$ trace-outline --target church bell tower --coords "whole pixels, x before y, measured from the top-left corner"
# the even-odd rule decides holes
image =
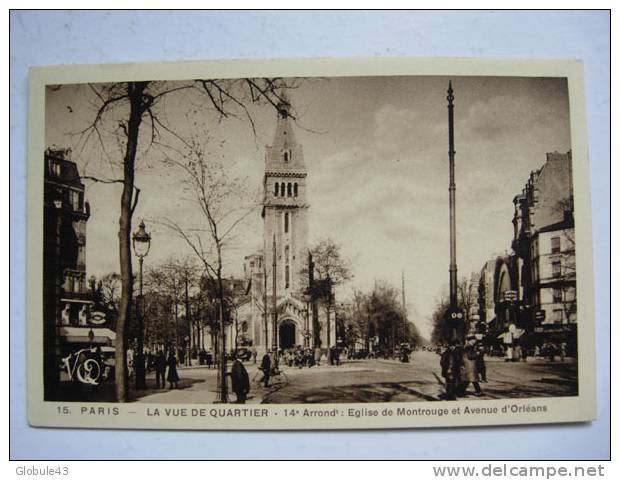
[[[290,104],[286,96],[282,96],[282,100],[278,105],[277,123],[273,143],[266,147],[265,160],[265,171],[263,183],[264,191],[262,216],[263,220],[263,234],[265,262],[270,280],[268,286],[272,286],[273,242],[275,234],[275,243],[277,298],[298,295],[306,286],[301,273],[307,257],[308,207],[306,200],[306,184],[307,172],[304,160],[302,147],[297,143],[293,129],[290,114]]]

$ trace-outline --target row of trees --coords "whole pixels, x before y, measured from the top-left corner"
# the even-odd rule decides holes
[[[143,306],[145,346],[154,349],[158,348],[184,350],[187,355],[194,355],[212,345],[217,345],[216,338],[219,331],[219,297],[212,281],[205,277],[199,264],[192,257],[169,258],[160,264],[145,269]],[[117,318],[120,304],[121,283],[119,274],[111,273],[98,278],[90,277],[90,286],[94,298],[113,318]],[[224,322],[227,326],[237,321],[236,308],[243,298],[238,289],[227,288],[224,297]],[[130,340],[139,337],[138,322],[130,322],[128,336]],[[135,296],[133,304],[134,310],[139,299]],[[211,339],[206,343],[207,338]]]
[[[457,283],[457,302],[458,307],[464,314],[465,321],[461,323],[464,330],[469,328],[469,320],[477,307],[478,293],[478,278],[474,275],[470,278],[462,277]],[[446,344],[451,340],[452,333],[451,326],[446,323],[445,318],[445,313],[450,305],[449,296],[445,293],[437,299],[435,308],[432,317],[432,322],[433,328],[430,341],[434,344]],[[466,331],[462,331],[460,336],[463,337]]]
[[[351,302],[343,306],[337,318],[340,330],[343,334],[344,341],[349,348],[362,345],[364,349],[371,350],[371,344],[380,351],[391,351],[401,343],[408,343],[413,347],[421,344],[422,338],[415,324],[409,321],[404,307],[400,299],[401,291],[384,281],[377,281],[370,292],[355,290]]]

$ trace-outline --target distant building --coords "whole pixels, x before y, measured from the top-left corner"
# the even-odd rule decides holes
[[[496,255],[491,258],[483,265],[478,278],[478,300],[479,330],[488,333],[495,338],[500,334],[507,331],[510,325],[521,326],[522,320],[517,299],[514,266],[514,255],[506,254]]]
[[[43,253],[44,265],[43,274],[45,367],[46,379],[53,383],[56,379],[59,358],[82,346],[101,344],[110,345],[115,335],[106,325],[107,319],[103,313],[93,311],[94,302],[86,280],[86,227],[90,214],[89,204],[85,200],[85,190],[76,165],[71,159],[71,149],[48,148],[44,155],[44,236]]]
[[[522,192],[514,198],[515,213],[513,218],[514,234],[512,247],[516,255],[516,282],[519,287],[519,299],[528,310],[535,343],[547,341],[568,343],[569,353],[576,353],[577,310],[572,176],[572,156],[570,151],[564,154],[556,152],[547,154],[547,162],[538,170],[531,172],[530,177]]]

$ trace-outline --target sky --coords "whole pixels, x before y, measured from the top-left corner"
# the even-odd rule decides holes
[[[330,237],[342,246],[342,254],[351,262],[354,278],[337,292],[344,301],[355,287],[368,291],[378,278],[399,288],[404,273],[409,317],[426,337],[432,329],[430,319],[437,300],[448,284],[449,250],[447,85],[453,81],[455,111],[457,265],[459,278],[477,272],[492,255],[511,250],[513,199],[523,188],[531,171],[543,166],[546,152],[570,150],[568,91],[566,79],[510,77],[402,77],[299,78],[289,96],[296,113],[295,137],[303,147],[308,174],[309,244]],[[168,97],[159,108],[160,118],[181,135],[199,140],[215,159],[222,162],[232,177],[243,177],[249,197],[257,198],[262,187],[265,145],[272,143],[277,113],[269,106],[250,108],[256,125],[255,134],[247,120],[230,118],[220,122],[193,91]],[[180,172],[163,164],[158,149],[140,149],[135,184],[142,190],[134,218],[135,226],[143,218],[154,240],[144,266],[192,253],[183,240],[159,223],[163,219],[176,219],[189,229],[205,221],[183,184]],[[117,167],[122,146],[104,132],[105,153],[100,142],[79,134],[94,117],[96,100],[90,88],[81,84],[48,88],[46,98],[46,146],[70,147],[81,174],[120,179]],[[118,269],[118,223],[121,186],[84,181],[92,212],[87,227],[87,274],[98,276]],[[241,224],[226,256],[225,275],[241,275],[244,256],[258,249],[263,241],[259,207]],[[114,116],[107,121],[106,132],[119,130]],[[150,133],[147,124],[141,130],[142,139],[147,139]]]

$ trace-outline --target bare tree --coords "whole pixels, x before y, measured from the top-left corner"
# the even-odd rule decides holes
[[[118,273],[112,272],[114,273],[109,273],[101,277],[100,281],[102,298],[105,304],[116,313],[118,313],[118,307],[120,299],[121,287],[121,279]]]
[[[228,296],[224,283],[224,254],[236,229],[256,208],[256,204],[248,201],[245,197],[247,190],[244,178],[230,176],[222,164],[216,160],[208,158],[202,147],[197,143],[192,143],[185,156],[169,156],[167,161],[184,172],[186,181],[193,192],[193,202],[198,205],[203,217],[206,228],[189,228],[172,219],[164,219],[163,223],[184,240],[202,264],[206,276],[214,288],[218,304],[218,311],[220,355],[220,389],[222,402],[227,401],[226,367],[225,354],[226,337],[225,320],[225,303]]]
[[[94,85],[89,85],[96,105],[93,120],[81,133],[85,144],[92,138],[98,139],[104,152],[111,164],[119,166],[122,172],[121,178],[104,178],[90,177],[93,181],[122,184],[118,235],[119,241],[119,257],[121,281],[121,295],[116,329],[115,384],[117,401],[124,402],[128,400],[127,345],[128,328],[131,314],[133,291],[133,277],[131,257],[131,231],[133,214],[138,203],[140,191],[135,185],[136,161],[139,151],[144,152],[157,145],[165,145],[166,137],[185,143],[174,127],[167,124],[159,109],[166,98],[182,92],[195,94],[205,109],[215,112],[219,120],[246,117],[255,132],[255,125],[247,105],[266,102],[276,108],[282,101],[281,93],[287,86],[282,78],[246,79],[227,80],[202,79],[185,82],[145,81]],[[109,137],[119,145],[122,157],[116,159],[108,154]],[[144,123],[148,128],[147,142],[142,142],[140,132]]]
[[[479,278],[473,273],[469,280],[463,276],[457,284],[457,292],[459,308],[464,312],[464,317],[466,322],[469,321],[478,303],[478,288]]]
[[[467,332],[468,322],[478,302],[478,280],[475,273],[469,279],[462,277],[457,284],[457,294],[458,308],[464,312],[464,322],[461,328],[459,328],[463,335]],[[452,333],[452,329],[445,321],[445,313],[449,305],[445,289],[437,300],[435,309],[432,315],[433,329],[431,339],[434,344],[448,343],[451,339]]]

